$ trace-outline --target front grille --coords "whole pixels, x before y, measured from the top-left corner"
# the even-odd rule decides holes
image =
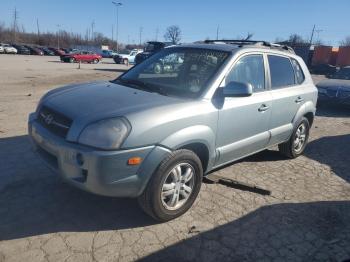
[[[44,106],[40,109],[38,119],[40,124],[53,133],[58,136],[63,137],[61,138],[66,138],[66,136],[73,121],[69,118],[60,113],[53,110],[45,106]]]

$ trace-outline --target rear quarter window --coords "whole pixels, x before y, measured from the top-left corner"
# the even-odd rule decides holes
[[[294,68],[296,80],[297,82],[297,84],[302,84],[304,82],[305,78],[305,76],[301,67],[297,60],[293,59],[291,59],[293,68]]]
[[[295,85],[295,76],[293,67],[289,58],[273,55],[268,55],[268,59],[270,70],[271,84],[271,88],[274,89],[284,88],[286,87]]]

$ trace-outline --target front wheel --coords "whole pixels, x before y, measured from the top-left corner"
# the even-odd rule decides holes
[[[162,222],[171,220],[184,214],[192,205],[197,197],[201,187],[203,172],[201,161],[196,154],[188,150],[178,150],[173,152],[161,162],[161,164],[153,175],[142,195],[138,199],[140,205],[144,211],[155,219]]]
[[[307,118],[303,117],[297,126],[295,127],[293,132],[289,140],[286,142],[278,145],[279,149],[280,152],[284,155],[290,158],[295,158],[301,155],[304,151],[308,141],[309,135],[310,126],[309,122]]]

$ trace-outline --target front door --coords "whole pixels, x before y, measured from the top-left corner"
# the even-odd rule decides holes
[[[223,106],[219,111],[218,129],[216,140],[216,145],[218,157],[215,166],[219,166],[258,151],[266,147],[270,137],[268,129],[271,112],[272,101],[270,92],[266,91],[266,75],[264,58],[262,54],[249,54],[242,57],[236,62],[225,80],[225,85],[231,81],[250,83],[253,87],[253,95],[246,97],[226,97]]]

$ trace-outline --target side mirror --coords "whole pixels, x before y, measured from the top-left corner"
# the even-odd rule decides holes
[[[224,97],[242,97],[251,96],[253,93],[253,88],[251,84],[249,83],[245,83],[233,81],[230,81],[223,89],[223,93]]]

